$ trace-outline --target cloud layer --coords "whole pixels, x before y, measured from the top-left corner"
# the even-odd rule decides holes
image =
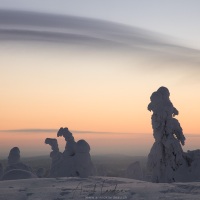
[[[122,51],[132,54],[136,53],[147,58],[155,60],[162,63],[178,63],[180,68],[181,64],[187,67],[192,67],[198,70],[200,62],[200,50],[197,50],[185,47],[169,42],[171,40],[165,40],[163,36],[146,30],[135,27],[130,27],[122,24],[94,19],[71,16],[63,16],[40,13],[28,12],[10,11],[0,10],[0,41],[34,41],[69,44],[83,46],[89,48],[95,48],[99,49],[104,48],[111,48],[117,51]]]
[[[52,132],[57,133],[58,129],[13,129],[9,130],[0,130],[0,132],[18,133],[48,133]],[[89,134],[87,133],[92,134],[133,134],[135,133],[115,132],[106,132],[98,131],[84,130],[86,131],[80,130],[70,130],[71,132],[81,134]]]
[[[42,129],[37,128],[33,129],[16,129],[4,130],[0,130],[0,132],[4,132],[5,134],[5,132],[14,133],[57,133],[58,129]],[[112,132],[100,131],[84,130],[69,130],[73,133],[80,134],[135,134],[137,133],[132,133],[128,132],[130,133],[122,132]],[[196,134],[186,133],[186,137],[200,137],[200,134]],[[143,134],[141,135],[150,135],[152,134],[145,133]]]

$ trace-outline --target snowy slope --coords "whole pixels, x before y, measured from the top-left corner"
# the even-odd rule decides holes
[[[139,181],[131,179],[120,178],[98,177],[91,177],[86,179],[74,178],[54,178],[32,179],[5,181],[0,181],[0,200],[64,200],[73,199],[77,200],[86,199],[132,199],[137,200],[148,199],[152,200],[163,199],[169,199],[171,200],[176,199],[183,200],[187,199],[191,200],[196,199],[200,199],[200,182],[184,183],[175,183],[171,184],[163,183],[154,183]]]

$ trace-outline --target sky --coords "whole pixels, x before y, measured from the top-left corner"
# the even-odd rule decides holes
[[[199,78],[200,72],[200,42],[199,11],[200,1],[173,0],[165,1],[154,0],[150,1],[120,0],[99,1],[95,0],[60,0],[56,1],[50,0],[20,0],[0,0],[0,90],[1,94],[0,113],[0,136],[1,156],[5,156],[13,146],[19,146],[23,155],[38,155],[49,154],[50,148],[43,143],[46,137],[56,137],[57,130],[61,127],[68,127],[74,134],[76,141],[83,138],[87,140],[91,147],[91,154],[108,154],[112,153],[132,155],[147,155],[154,141],[152,133],[151,120],[151,113],[147,109],[151,94],[161,86],[167,86],[171,94],[170,99],[179,112],[178,119],[186,136],[186,143],[184,150],[197,149],[200,141],[199,110],[200,95],[198,91],[200,84]],[[62,138],[58,138],[61,152],[65,145]]]

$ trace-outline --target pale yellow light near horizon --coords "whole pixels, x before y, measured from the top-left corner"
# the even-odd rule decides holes
[[[1,110],[1,129],[30,128],[36,127],[43,128],[58,127],[65,124],[74,129],[85,130],[130,132],[141,133],[151,132],[150,115],[146,109],[149,102],[149,98],[152,92],[162,85],[166,86],[170,89],[172,101],[180,112],[178,118],[182,121],[185,131],[191,133],[200,133],[200,127],[198,127],[198,116],[200,113],[198,103],[200,96],[197,92],[197,85],[190,85],[186,84],[182,86],[178,84],[179,73],[164,72],[152,73],[145,64],[151,67],[151,63],[141,62],[129,55],[122,54],[115,52],[107,52],[77,51],[77,49],[68,49],[61,46],[60,50],[47,47],[34,48],[34,46],[25,49],[24,46],[17,45],[10,50],[6,51],[0,50],[2,56],[0,61],[1,71],[1,83],[2,87]]]
[[[4,103],[4,117],[7,116],[9,123],[3,126],[8,129],[24,127],[56,127],[62,124],[67,124],[78,129],[86,129],[110,131],[115,131],[119,128],[115,124],[122,126],[120,131],[124,130],[126,132],[131,130],[130,123],[127,128],[122,125],[127,123],[132,112],[127,112],[131,107],[135,94],[133,83],[131,79],[127,79],[126,74],[120,68],[122,65],[127,66],[123,59],[112,60],[107,58],[109,55],[102,54],[99,60],[96,54],[92,52],[84,54],[77,54],[69,55],[70,51],[47,53],[40,52],[15,52],[14,55],[3,55],[1,66],[4,66],[1,80],[4,85],[4,96],[2,100]],[[123,122],[120,118],[123,117]]]

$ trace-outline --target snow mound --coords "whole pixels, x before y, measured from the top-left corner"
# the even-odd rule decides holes
[[[2,176],[2,180],[10,180],[23,179],[36,178],[36,174],[35,176],[32,172],[18,169],[13,169],[15,170],[11,170],[3,174],[5,175]]]

